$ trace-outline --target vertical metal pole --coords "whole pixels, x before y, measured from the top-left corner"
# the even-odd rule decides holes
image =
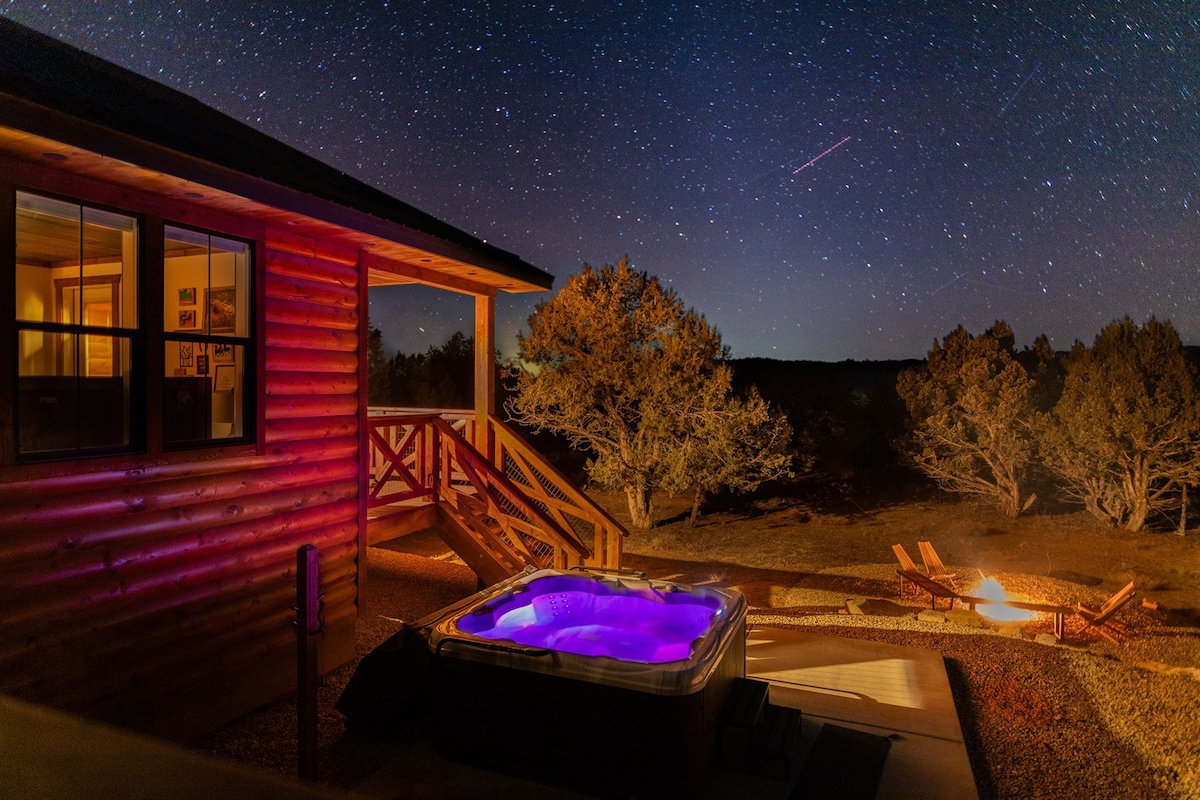
[[[317,724],[318,654],[316,637],[320,630],[319,609],[319,576],[318,549],[309,543],[299,548],[297,552],[297,689],[298,724],[298,753],[299,775],[306,778],[316,777],[318,755],[317,738],[318,728]]]

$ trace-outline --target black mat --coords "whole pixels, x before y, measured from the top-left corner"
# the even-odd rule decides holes
[[[890,746],[890,739],[861,731],[826,723],[818,733],[814,746],[806,760],[790,796],[790,800],[874,800]]]

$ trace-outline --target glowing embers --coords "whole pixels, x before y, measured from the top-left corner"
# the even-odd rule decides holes
[[[1024,622],[1032,619],[1037,615],[1032,611],[1013,607],[1002,604],[1011,601],[1019,601],[1023,598],[1010,597],[1000,583],[995,578],[985,578],[972,594],[983,599],[994,602],[977,605],[976,610],[987,619],[997,622]]]
[[[533,580],[495,597],[456,622],[460,631],[486,639],[509,641],[522,645],[592,657],[608,657],[622,661],[655,664],[686,660],[693,654],[693,644],[708,634],[724,610],[720,596],[700,591],[636,588],[576,575],[555,575]]]

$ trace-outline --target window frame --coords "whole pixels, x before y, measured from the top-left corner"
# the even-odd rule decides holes
[[[11,276],[0,281],[0,341],[8,346],[0,347],[0,480],[24,480],[58,473],[55,465],[74,461],[87,471],[144,469],[147,456],[164,465],[205,460],[265,455],[265,397],[261,362],[266,347],[262,318],[266,302],[265,281],[267,226],[259,220],[179,199],[0,155],[0,239],[0,264],[6,264]],[[138,340],[130,349],[139,380],[131,389],[131,445],[116,450],[58,451],[33,456],[16,452],[20,433],[15,406],[18,384],[15,256],[16,252],[16,194],[20,191],[135,217],[139,221],[138,286]],[[166,225],[191,228],[249,244],[250,334],[244,374],[246,412],[242,437],[236,440],[215,440],[188,448],[163,447],[162,370],[148,367],[164,363],[162,294],[163,290],[163,233]]]
[[[21,374],[19,360],[13,359],[9,397],[12,404],[12,433],[11,450],[15,463],[24,464],[98,458],[114,455],[146,453],[146,426],[138,424],[137,419],[145,419],[145,364],[138,356],[146,344],[144,305],[146,222],[144,214],[89,199],[13,184],[7,193],[9,202],[7,226],[11,231],[12,245],[7,251],[14,269],[7,290],[13,293],[10,299],[6,293],[7,308],[3,313],[12,326],[11,335],[6,337],[14,354],[19,352],[22,331],[37,331],[47,335],[102,336],[129,341],[130,374],[128,409],[129,440],[128,444],[42,451],[24,453],[20,451],[21,426],[20,411]],[[138,323],[136,327],[114,326],[105,327],[54,321],[21,320],[16,315],[16,297],[17,197],[19,193],[75,205],[87,209],[128,217],[136,222],[135,252],[137,302],[134,311]],[[93,281],[81,274],[81,287]],[[77,428],[80,415],[78,405],[75,412]],[[60,301],[56,287],[55,310]]]
[[[262,404],[255,367],[260,344],[257,335],[260,300],[257,288],[260,282],[258,271],[258,241],[196,225],[161,219],[157,230],[161,263],[157,275],[160,288],[155,302],[161,306],[165,301],[165,284],[166,264],[165,245],[168,227],[208,236],[209,259],[212,255],[212,238],[226,239],[246,246],[247,267],[246,272],[248,285],[245,293],[248,305],[247,334],[243,336],[197,332],[167,331],[165,318],[155,331],[165,352],[166,342],[188,342],[207,345],[226,344],[243,347],[242,400],[240,409],[243,427],[241,436],[230,438],[166,442],[164,438],[165,422],[160,418],[157,432],[164,452],[196,450],[210,450],[218,447],[258,442],[259,411]],[[210,269],[209,278],[210,284],[201,294],[197,286],[196,313],[207,318],[207,293],[212,290]],[[210,360],[206,374],[215,381],[217,364]],[[157,364],[165,365],[165,353]],[[200,296],[206,299],[201,304]],[[160,377],[165,382],[167,375]]]

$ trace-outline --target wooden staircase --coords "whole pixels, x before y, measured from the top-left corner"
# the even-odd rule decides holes
[[[373,409],[369,422],[371,470],[367,536],[369,545],[432,528],[487,585],[521,572],[526,566],[568,568],[577,565],[619,567],[624,528],[494,416],[488,418],[489,457],[469,443],[475,440],[473,412],[444,412],[408,409]]]

